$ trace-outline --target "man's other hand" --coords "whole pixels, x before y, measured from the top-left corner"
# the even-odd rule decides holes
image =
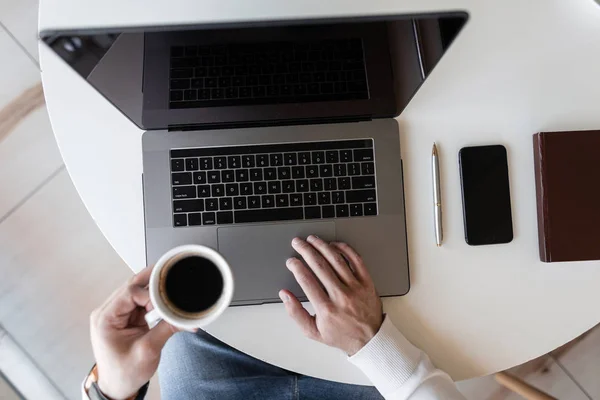
[[[166,342],[176,330],[163,321],[150,331],[145,320],[145,314],[152,308],[149,297],[148,285],[152,267],[147,267],[122,287],[112,294],[108,300],[100,307],[92,312],[90,319],[91,331],[91,341],[98,368],[98,387],[104,395],[114,400],[126,399],[137,393],[142,386],[147,383],[157,370],[161,351]]]
[[[281,290],[279,294],[291,318],[295,320],[307,337],[344,351],[351,356],[361,349],[379,330],[383,321],[382,303],[376,292],[373,282],[360,256],[346,243],[328,243],[315,236],[309,236],[306,241],[296,238],[292,241],[292,246],[302,257],[307,265],[297,258],[290,258],[286,264],[314,307],[315,315],[310,315],[302,306],[299,300],[289,290]]]

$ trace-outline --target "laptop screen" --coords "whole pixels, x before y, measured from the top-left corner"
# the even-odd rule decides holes
[[[413,16],[406,15],[317,21],[290,21],[248,25],[209,27],[200,26],[95,32],[42,32],[42,40],[103,96],[141,129],[159,129],[175,127],[195,127],[240,124],[275,124],[293,121],[318,121],[391,117],[400,114],[465,25],[468,16],[462,12],[431,15]]]

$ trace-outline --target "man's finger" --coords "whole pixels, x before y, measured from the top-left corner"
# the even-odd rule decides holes
[[[132,278],[131,283],[137,285],[145,287],[149,284],[150,276],[154,266],[152,265],[148,266],[141,271]]]
[[[335,242],[330,244],[340,251],[343,256],[349,261],[352,268],[355,274],[361,282],[372,282],[372,279],[362,259],[355,250],[346,243],[339,242]]]
[[[145,335],[143,339],[146,345],[153,350],[158,354],[160,354],[160,352],[169,338],[178,331],[164,320],[161,321]]]
[[[349,284],[356,282],[356,278],[346,261],[341,255],[338,249],[333,247],[323,240],[315,236],[312,235],[307,238],[307,242],[308,242],[317,249],[332,267],[343,283]]]
[[[306,295],[309,301],[317,308],[329,300],[329,298],[312,272],[297,258],[291,258],[287,260],[286,265],[293,274],[296,280]]]
[[[323,285],[330,295],[337,289],[341,287],[341,282],[333,271],[327,260],[309,243],[299,238],[294,238],[292,242],[292,246],[302,257]]]
[[[150,301],[148,289],[134,285],[130,285],[119,290],[109,303],[107,303],[101,313],[103,322],[107,322],[117,328],[124,328],[128,325],[131,314],[138,308],[144,309]]]
[[[279,295],[284,304],[288,314],[298,325],[307,337],[314,340],[319,340],[320,336],[314,316],[311,316],[303,307],[298,299],[290,292],[286,290],[280,290]]]

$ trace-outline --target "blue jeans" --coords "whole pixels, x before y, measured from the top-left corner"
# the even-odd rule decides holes
[[[342,384],[305,376],[276,367],[249,356],[223,343],[200,329],[197,334],[181,332],[174,335],[167,343],[162,352],[159,373],[162,400],[227,400],[231,399],[256,400],[280,399],[287,400],[330,399],[361,400],[384,399],[374,387],[368,386]]]

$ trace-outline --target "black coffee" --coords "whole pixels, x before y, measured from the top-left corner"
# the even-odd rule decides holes
[[[187,313],[196,313],[204,311],[208,309],[215,304],[222,294],[224,284],[221,273],[215,264],[211,261],[205,258],[197,256],[192,256],[177,261],[167,272],[165,279],[165,294],[171,304],[176,308]]]

